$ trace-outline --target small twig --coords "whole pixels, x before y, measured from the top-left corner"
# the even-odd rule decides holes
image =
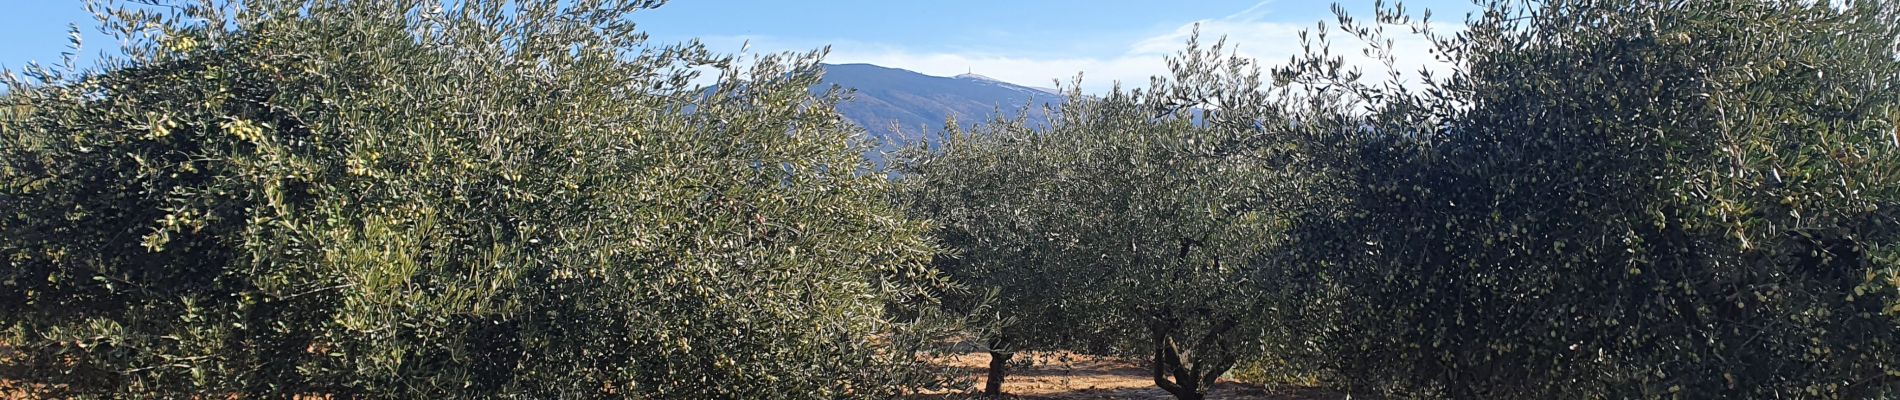
[[[290,299],[302,296],[324,291],[341,289],[356,286],[356,283],[347,283],[321,288],[315,289],[290,295],[282,298],[283,299]]]

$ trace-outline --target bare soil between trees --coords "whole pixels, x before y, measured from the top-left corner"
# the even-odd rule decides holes
[[[1151,373],[1142,363],[1116,358],[1059,352],[1018,353],[1004,382],[1003,391],[1009,398],[1030,399],[1173,399],[1171,395],[1155,386]],[[1338,393],[1311,388],[1293,387],[1269,387],[1222,379],[1207,398],[1214,399],[1328,400],[1346,398]],[[974,352],[941,359],[936,362],[965,371],[974,378],[974,387],[983,388],[989,360],[988,353]],[[937,395],[919,398],[951,398],[955,395]]]
[[[1155,386],[1152,377],[1142,363],[1117,358],[1061,352],[1026,352],[1016,356],[1003,388],[1008,398],[1065,400],[1082,399],[1172,399],[1171,395]],[[1298,387],[1271,387],[1222,379],[1208,397],[1212,399],[1276,400],[1322,400],[1345,399],[1344,395],[1319,389]],[[986,377],[989,358],[988,353],[972,352],[934,360],[942,365],[964,371],[971,376],[974,388],[982,388]],[[31,390],[0,379],[0,399],[32,399]],[[910,397],[917,400],[964,398],[966,393],[937,393]],[[8,346],[0,345],[0,362],[9,359],[12,351]]]

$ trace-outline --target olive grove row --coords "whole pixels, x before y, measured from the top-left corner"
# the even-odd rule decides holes
[[[34,66],[6,76],[0,123],[0,379],[40,396],[111,397],[316,394],[343,397],[887,398],[968,386],[969,379],[932,361],[951,341],[975,342],[992,353],[991,394],[1018,350],[1062,350],[1136,358],[1177,399],[1203,399],[1219,377],[1313,381],[1358,396],[1440,398],[1863,398],[1900,394],[1900,7],[1890,2],[1488,0],[1456,30],[1395,5],[1363,21],[1344,14],[1301,35],[1306,52],[1289,60],[1253,60],[1193,39],[1148,86],[1090,95],[1074,91],[1046,125],[1003,119],[948,131],[875,167],[861,157],[872,145],[833,108],[848,92],[813,94],[823,53],[730,56],[693,43],[649,44],[633,23],[660,1],[212,0],[94,5],[125,50],[96,68]],[[1393,36],[1421,36],[1448,69],[1370,77],[1333,52],[1352,50],[1396,66]]]

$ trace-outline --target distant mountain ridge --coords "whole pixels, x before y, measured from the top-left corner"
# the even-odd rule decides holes
[[[864,128],[871,137],[886,144],[873,152],[893,150],[898,145],[929,139],[942,130],[947,119],[952,117],[964,127],[986,122],[999,113],[1010,118],[1018,117],[1027,108],[1029,124],[1039,127],[1047,125],[1046,107],[1059,107],[1066,98],[1052,91],[1012,84],[972,73],[951,77],[931,76],[907,70],[867,64],[826,64],[822,82],[810,89],[814,92],[822,92],[836,86],[850,91],[837,109],[843,116]],[[881,161],[880,154],[868,154],[875,161]]]

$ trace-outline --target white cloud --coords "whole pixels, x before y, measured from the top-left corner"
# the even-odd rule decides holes
[[[1066,87],[1078,73],[1082,74],[1084,90],[1091,92],[1103,92],[1117,80],[1129,85],[1145,84],[1149,76],[1166,71],[1165,62],[1158,56],[1127,56],[1107,58],[1073,57],[1040,58],[977,54],[935,53],[919,53],[903,51],[854,51],[854,49],[834,47],[829,63],[867,63],[915,71],[930,75],[947,76],[972,72],[1007,82],[1036,87],[1054,87],[1058,81]]]
[[[1246,10],[1220,18],[1196,21],[1128,43],[1123,53],[1111,56],[1048,56],[914,50],[895,44],[848,41],[830,41],[832,51],[827,59],[829,63],[867,63],[910,70],[931,75],[948,76],[970,72],[1025,86],[1050,87],[1059,80],[1065,86],[1079,73],[1083,74],[1083,90],[1092,93],[1103,92],[1118,81],[1125,87],[1145,87],[1151,76],[1168,74],[1164,57],[1182,50],[1198,25],[1205,46],[1225,36],[1233,52],[1258,60],[1264,68],[1281,64],[1300,52],[1299,32],[1315,28],[1315,21],[1290,22],[1267,20],[1267,1]],[[1422,67],[1432,68],[1435,76],[1449,67],[1434,60],[1429,51],[1429,42],[1402,26],[1386,26],[1388,37],[1393,40],[1394,53],[1401,64],[1394,66],[1405,73],[1407,82],[1417,84],[1417,71]],[[1336,24],[1329,20],[1334,53],[1343,56],[1347,65],[1361,67],[1368,79],[1381,80],[1386,77],[1384,65],[1362,53],[1363,44],[1337,30]],[[737,51],[743,41],[755,50],[777,51],[814,49],[828,43],[790,40],[754,36],[703,39],[717,50]],[[1440,33],[1449,33],[1458,26],[1433,24]]]
[[[1197,21],[1203,44],[1207,46],[1224,37],[1233,52],[1245,57],[1253,58],[1264,67],[1281,65],[1302,52],[1299,36],[1302,31],[1314,31],[1318,21],[1290,22],[1264,20],[1264,8],[1258,6],[1222,19]],[[1423,35],[1413,34],[1410,27],[1399,25],[1384,25],[1384,33],[1395,62],[1390,68],[1400,71],[1402,79],[1409,84],[1420,84],[1419,69],[1430,69],[1434,77],[1441,77],[1451,67],[1433,57],[1431,43]],[[1331,42],[1331,53],[1342,57],[1346,66],[1359,68],[1368,80],[1384,80],[1389,77],[1387,65],[1365,52],[1370,48],[1359,39],[1339,30],[1337,21],[1327,20],[1328,36]],[[1141,54],[1159,57],[1182,49],[1196,28],[1196,24],[1188,24],[1168,33],[1147,38],[1132,45],[1130,54]],[[1432,23],[1432,29],[1443,36],[1459,31],[1463,26]]]

